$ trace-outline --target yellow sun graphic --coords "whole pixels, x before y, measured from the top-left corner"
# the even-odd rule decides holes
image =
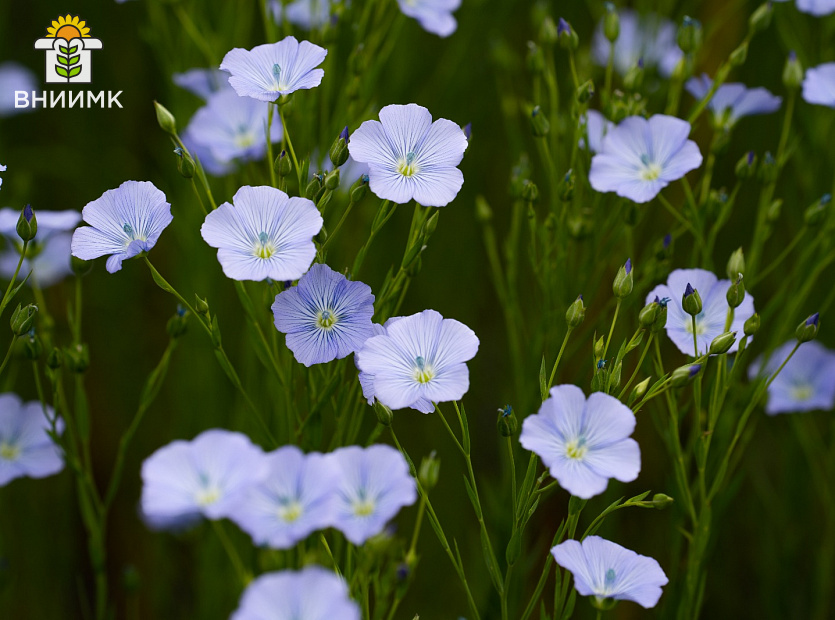
[[[74,17],[68,14],[66,17],[59,17],[57,21],[53,20],[51,24],[47,29],[47,38],[62,38],[69,42],[74,38],[89,37],[90,28],[86,26],[86,22],[80,20],[78,16]]]

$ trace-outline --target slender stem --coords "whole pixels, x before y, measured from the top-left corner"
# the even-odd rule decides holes
[[[279,114],[282,125],[284,139],[286,143],[295,167],[299,184],[299,189],[300,193],[304,191],[303,185],[302,174],[289,134],[282,106],[278,105]]]
[[[27,251],[29,241],[24,241],[21,251],[20,257],[14,273],[8,285],[3,297],[2,302],[0,302],[0,312],[3,311],[10,300],[10,293],[15,284]]]
[[[622,301],[620,297],[617,300],[614,314],[607,339],[604,347],[603,358],[605,361],[606,356],[612,337],[614,329],[618,316]]]
[[[619,401],[626,395],[629,388],[635,379],[640,369],[654,338],[655,335],[652,331],[645,345],[637,364],[631,376],[618,396]]]
[[[270,181],[272,187],[277,187],[271,136],[271,131],[273,122],[274,110],[275,106],[273,102],[267,102],[268,110],[268,117],[266,129],[267,162],[269,171]]]
[[[7,364],[9,360],[16,341],[19,336],[13,335],[10,345],[2,362],[0,365],[0,375],[1,375]]]
[[[217,520],[211,520],[212,525],[234,568],[243,586],[246,586],[250,580],[250,576],[248,572],[245,568],[235,547],[225,531],[221,522]]]
[[[553,384],[554,379],[563,354],[570,335],[574,328],[569,326],[565,335],[562,343],[556,360],[551,372],[546,392],[543,396],[547,397],[547,393],[550,392],[551,387]]]

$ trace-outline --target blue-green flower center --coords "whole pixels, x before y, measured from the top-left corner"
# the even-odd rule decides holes
[[[586,439],[584,437],[580,437],[569,442],[566,446],[566,456],[571,459],[580,460],[584,457],[587,451]]]
[[[281,520],[287,523],[291,523],[299,519],[303,512],[301,504],[294,500],[281,506],[278,510],[278,515]]]
[[[259,235],[257,240],[254,245],[253,252],[254,256],[263,259],[268,259],[276,253],[277,249],[275,244],[266,232],[262,231]]]
[[[324,329],[328,329],[332,328],[337,321],[337,317],[330,309],[325,309],[320,311],[317,315],[317,326]]]
[[[397,170],[399,173],[406,177],[412,177],[419,171],[419,167],[415,161],[416,155],[412,150],[406,154],[406,156],[398,161]]]
[[[431,364],[428,364],[422,356],[416,357],[414,362],[415,364],[414,377],[417,382],[421,384],[426,384],[434,378],[435,374],[434,370]]]
[[[648,154],[641,155],[641,161],[644,167],[640,172],[640,179],[647,181],[653,181],[658,179],[662,171],[662,167],[657,163],[652,161]]]

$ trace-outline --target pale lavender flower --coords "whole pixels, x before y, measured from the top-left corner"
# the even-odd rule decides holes
[[[818,65],[807,70],[804,78],[802,95],[805,101],[809,103],[835,108],[835,62]]]
[[[394,517],[402,507],[413,504],[417,498],[416,484],[409,472],[409,467],[403,456],[395,449],[387,445],[379,444],[364,448],[353,446],[338,449],[328,456],[333,460],[336,476],[336,499],[333,526],[342,532],[349,541],[357,545],[363,544],[367,539],[380,533],[388,521]]]
[[[594,596],[601,602],[606,599],[625,600],[633,601],[645,608],[651,608],[656,605],[662,593],[661,586],[668,584],[668,579],[658,562],[652,558],[640,555],[617,544],[597,536],[588,536],[581,542],[574,540],[567,540],[551,549],[551,553],[558,564],[572,573],[576,590],[581,596]]]
[[[587,143],[582,137],[580,141],[581,148],[587,148],[592,153],[596,153],[600,151],[605,136],[616,127],[615,123],[605,118],[599,111],[593,110],[588,110],[585,118],[586,124]]]
[[[671,182],[681,178],[688,172],[699,167],[703,161],[696,142],[688,139],[691,127],[686,121],[667,115],[655,115],[648,119],[636,116],[628,117],[614,128],[608,131],[597,154],[593,157],[589,177],[592,187],[599,192],[614,192],[637,203],[645,203],[653,198]]]
[[[782,102],[781,97],[771,94],[767,89],[760,87],[750,89],[740,83],[726,83],[719,86],[708,103],[708,107],[713,113],[714,124],[718,127],[733,127],[739,119],[747,116],[772,113],[779,109]],[[687,91],[697,99],[703,99],[711,89],[713,82],[705,73],[698,77],[694,77],[687,81],[686,86]]]
[[[309,89],[319,86],[324,75],[323,69],[315,68],[325,60],[327,50],[307,41],[298,42],[295,37],[289,36],[274,44],[263,44],[255,47],[251,50],[236,48],[226,54],[219,68],[230,73],[229,83],[241,97],[251,97],[260,101],[274,102],[281,96],[303,89]]]
[[[43,478],[58,473],[64,468],[63,451],[55,444],[47,432],[53,428],[47,417],[52,420],[55,415],[54,410],[47,405],[46,415],[40,402],[23,403],[17,395],[12,393],[0,394],[0,488],[18,477]],[[59,417],[56,421],[56,431],[60,434],[63,430],[63,422]]]
[[[457,167],[468,145],[467,139],[461,127],[446,119],[433,120],[427,108],[414,104],[385,106],[379,113],[380,121],[365,121],[352,135],[348,146],[350,154],[355,161],[369,163],[370,188],[378,197],[398,203],[406,203],[413,199],[418,203],[427,206],[445,206],[454,199],[463,184],[463,175]]]
[[[0,65],[0,118],[34,110],[34,107],[20,108],[15,108],[15,91],[25,91],[31,96],[32,91],[38,90],[39,83],[36,77],[30,70],[15,62],[5,62]]]
[[[284,17],[289,22],[307,31],[322,27],[328,23],[331,18],[332,0],[296,0],[285,5],[279,0],[270,0],[269,9],[276,23],[281,24]]]
[[[797,0],[796,5],[798,9],[802,12],[813,15],[818,17],[827,15],[835,11],[835,0]],[[788,0],[773,0],[779,2],[785,2]]]
[[[43,240],[54,235],[73,231],[82,219],[81,213],[74,210],[50,211],[38,209],[37,214],[38,232],[35,240]],[[20,216],[20,211],[12,208],[2,208],[0,212],[0,233],[9,239],[19,241],[16,230],[17,223]]]
[[[28,245],[26,257],[21,264],[20,273],[26,274],[32,271],[27,283],[36,285],[41,288],[46,288],[59,282],[72,273],[71,266],[71,253],[72,233],[55,234],[40,240],[40,223],[41,211],[38,215],[39,225],[38,236]],[[17,242],[8,241],[7,246],[0,254],[0,274],[7,279],[11,279],[15,273],[20,256],[20,250],[17,246]]]
[[[72,241],[72,255],[85,260],[90,260],[109,254],[106,264],[107,272],[114,273],[121,269],[122,261],[136,256],[153,248],[162,232],[172,221],[170,206],[164,194],[150,182],[126,181],[116,189],[106,191],[101,197],[87,204],[82,211],[82,219],[90,225],[76,229]]]
[[[0,164],[0,172],[4,172],[7,170],[7,166],[2,164]],[[0,177],[0,188],[2,187],[3,179],[4,178]]]
[[[211,95],[217,92],[232,88],[229,84],[229,73],[217,69],[195,68],[183,72],[173,74],[172,81],[178,86],[205,100],[209,99]]]
[[[232,204],[224,203],[208,214],[201,229],[202,236],[209,245],[218,249],[218,259],[226,276],[233,279],[262,281],[268,278],[280,281],[290,281],[300,278],[308,269],[316,254],[316,249],[312,239],[320,230],[323,224],[322,218],[312,201],[299,197],[290,197],[280,190],[267,186],[242,186],[235,195]]]
[[[249,584],[242,597],[238,608],[232,615],[230,620],[360,620],[361,615],[359,605],[350,599],[348,587],[344,580],[334,573],[318,566],[309,566],[299,571],[287,570],[262,574]]]
[[[313,532],[331,526],[335,496],[333,462],[319,453],[305,454],[296,447],[287,445],[265,456],[269,471],[264,479],[250,488],[243,498],[232,510],[229,517],[251,536],[256,544],[276,549],[290,548]]]
[[[449,37],[457,28],[457,23],[452,13],[460,7],[462,0],[397,0],[402,14],[418,20],[424,30],[442,37]]]
[[[298,362],[308,366],[343,358],[359,349],[373,333],[371,319],[374,312],[374,297],[369,286],[361,282],[352,281],[323,264],[314,264],[306,274],[302,276],[297,285],[278,294],[272,307],[275,326],[281,332],[287,334],[286,343]]]
[[[619,10],[620,32],[615,44],[613,60],[615,69],[619,74],[624,75],[641,61],[646,68],[657,67],[660,74],[665,78],[670,76],[678,63],[683,57],[683,53],[676,43],[677,28],[673,22],[653,14],[640,15],[633,10]],[[595,32],[593,42],[593,59],[599,66],[607,66],[611,45],[603,33],[602,19]]]
[[[358,377],[363,395],[369,406],[373,405],[375,399],[374,386],[374,374],[361,371],[359,364],[360,351],[356,351],[354,360],[358,370],[360,370]],[[387,334],[386,327],[387,326],[403,317],[391,317],[385,324],[385,326],[375,323],[372,324],[372,335],[374,336]],[[422,399],[417,403],[412,403],[412,407],[424,413],[430,413],[434,411],[434,405],[429,401]]]
[[[232,514],[251,486],[262,481],[269,472],[268,463],[261,448],[254,445],[245,435],[221,429],[212,429],[202,433],[190,441],[177,440],[159,449],[144,461],[141,472],[143,484],[141,499],[142,512],[156,525],[172,524],[192,520],[201,515],[210,519],[221,519]]]
[[[768,388],[768,400],[765,410],[770,415],[818,410],[831,411],[835,405],[835,353],[816,341],[810,341],[802,344]],[[789,355],[798,343],[793,339],[774,351],[762,369],[762,356],[749,367],[749,378],[753,380],[761,373],[771,376]]]
[[[636,479],[640,470],[640,449],[636,441],[630,438],[635,426],[635,417],[631,410],[615,398],[602,392],[592,393],[587,399],[579,387],[570,384],[552,387],[549,398],[542,404],[538,413],[525,419],[520,437],[521,445],[539,456],[562,487],[577,497],[588,499],[605,491],[610,477],[628,483]]]
[[[435,310],[426,310],[410,316],[388,321],[385,327],[387,333],[370,337],[358,353],[357,363],[361,371],[373,377],[373,393],[380,402],[392,409],[411,407],[427,413],[433,409],[428,406],[432,403],[459,400],[469,389],[469,374],[466,362],[474,357],[478,349],[479,340],[471,329],[456,320],[444,318]]]
[[[694,346],[692,317],[682,309],[682,299],[688,285],[697,290],[702,301],[702,310],[696,317],[696,329],[699,355],[706,353],[709,349],[712,340],[726,331],[743,332],[744,322],[754,314],[754,299],[747,291],[744,300],[735,310],[734,317],[729,330],[724,329],[729,308],[726,297],[727,291],[731,284],[730,280],[720,280],[711,272],[700,269],[679,269],[670,273],[666,284],[656,286],[646,297],[646,304],[658,299],[668,299],[666,330],[668,336],[683,354],[694,356]],[[732,346],[728,352],[733,353],[738,350],[738,340]]]

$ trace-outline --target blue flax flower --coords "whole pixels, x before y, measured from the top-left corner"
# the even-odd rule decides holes
[[[620,10],[619,14],[620,30],[615,44],[613,60],[615,69],[619,74],[624,75],[641,61],[645,68],[656,67],[663,77],[670,77],[679,61],[683,58],[683,53],[676,43],[677,28],[673,22],[653,14],[640,15],[632,10]],[[603,33],[603,20],[600,21],[594,35],[593,46],[593,59],[599,66],[607,66],[611,45]]]
[[[452,319],[445,319],[435,310],[426,310],[413,315],[389,320],[385,327],[386,333],[370,337],[357,355],[357,364],[362,372],[367,374],[367,382],[373,383],[373,393],[380,402],[392,409],[411,407],[427,413],[434,410],[431,403],[459,400],[469,389],[469,374],[466,362],[474,357],[478,349],[479,341],[474,332],[464,324]]]
[[[43,478],[58,473],[64,468],[63,451],[55,444],[47,432],[52,428],[47,416],[52,419],[55,414],[51,407],[47,407],[46,415],[40,402],[23,403],[17,395],[12,393],[0,394],[0,488],[18,477]],[[60,434],[63,429],[63,422],[59,417],[56,421],[56,429]]]
[[[354,282],[323,264],[316,264],[299,280],[298,285],[278,294],[272,307],[275,325],[280,332],[287,334],[286,343],[298,362],[308,366],[343,358],[359,349],[373,333],[371,320],[374,310],[374,297],[369,286],[361,282]]]
[[[635,417],[631,410],[615,398],[602,392],[592,393],[587,399],[579,387],[570,384],[552,387],[549,398],[542,404],[538,413],[525,419],[520,437],[521,445],[539,456],[561,486],[575,496],[587,499],[604,492],[611,477],[623,482],[629,482],[636,479],[640,470],[640,449],[636,441],[630,438],[635,426]]]
[[[42,288],[55,284],[71,273],[70,259],[72,231],[81,220],[81,214],[75,210],[55,211],[39,211],[37,212],[38,230],[36,237],[28,244],[26,257],[21,266],[22,274],[32,272],[29,281]],[[22,245],[15,228],[21,212],[10,208],[0,209],[0,232],[7,240],[6,247],[0,254],[0,274],[10,279],[16,271]]]
[[[238,607],[229,620],[360,620],[361,615],[359,605],[350,599],[348,587],[344,580],[333,572],[314,565],[298,571],[287,570],[265,573],[254,580],[247,586]]]
[[[835,108],[835,62],[831,62],[814,67],[807,70],[805,76],[802,86],[803,87],[802,94],[805,101],[809,103]]]
[[[596,153],[600,151],[604,139],[607,134],[614,129],[616,125],[612,122],[605,118],[601,112],[594,110],[588,110],[585,117],[587,142],[581,137],[579,144],[583,148],[587,148],[592,153]]]
[[[386,445],[379,444],[364,448],[353,446],[338,449],[328,456],[333,462],[336,479],[336,497],[332,525],[343,533],[348,540],[357,545],[363,544],[367,539],[380,533],[388,522],[405,506],[413,504],[417,498],[416,484],[409,472],[408,464],[398,450]]]
[[[178,86],[199,97],[204,100],[208,100],[212,94],[223,90],[230,89],[228,73],[217,69],[193,68],[181,73],[174,73],[171,80]]]
[[[800,345],[797,351],[768,388],[768,400],[765,410],[770,415],[818,410],[832,410],[835,405],[835,353],[816,341],[810,341]],[[761,372],[770,375],[775,372],[792,351],[797,342],[794,338],[774,351],[763,370],[761,357],[749,367],[749,377],[753,380]]]
[[[307,31],[325,26],[331,18],[333,0],[298,0],[284,4],[279,0],[270,0],[269,9],[276,23],[280,25],[285,17],[289,22]]]
[[[261,281],[269,278],[280,281],[299,279],[308,269],[316,254],[313,238],[320,230],[323,224],[322,218],[312,201],[299,197],[290,197],[280,190],[267,186],[242,186],[233,197],[233,204],[224,203],[208,214],[201,229],[202,236],[209,245],[218,249],[218,259],[226,276],[232,279]]]
[[[774,95],[764,88],[760,87],[750,89],[740,83],[725,83],[718,87],[707,105],[712,112],[715,127],[729,128],[734,126],[739,119],[747,116],[772,113],[779,109],[782,102],[781,97]],[[711,89],[713,82],[705,73],[700,77],[694,77],[687,81],[686,86],[687,91],[697,99],[703,99]]]
[[[598,602],[608,599],[633,601],[645,608],[651,608],[656,605],[662,593],[661,586],[668,584],[668,579],[658,562],[652,558],[640,555],[615,543],[596,536],[588,536],[581,542],[574,540],[567,540],[553,548],[551,552],[557,564],[568,570],[573,574],[576,591],[583,596],[595,596]]]
[[[696,329],[699,355],[706,353],[712,340],[726,331],[743,332],[744,322],[754,314],[754,299],[748,292],[740,305],[735,309],[734,317],[729,330],[724,330],[729,307],[726,297],[727,291],[731,284],[730,280],[720,280],[711,272],[700,269],[688,269],[686,270],[674,270],[668,277],[667,283],[655,287],[646,297],[647,304],[657,299],[668,298],[666,331],[668,336],[683,354],[694,356],[694,345],[692,316],[686,313],[682,307],[682,298],[689,284],[698,292],[702,302],[702,310],[696,317]],[[738,339],[727,352],[732,353],[738,351]]]
[[[835,0],[797,0],[796,5],[798,9],[802,12],[813,15],[818,17],[827,15],[835,11]],[[785,2],[788,0],[774,0],[778,2]]]
[[[101,197],[87,204],[82,211],[82,219],[90,225],[76,229],[72,241],[72,255],[85,260],[91,260],[108,254],[106,269],[110,274],[121,270],[122,261],[136,256],[153,248],[162,232],[172,221],[170,206],[164,194],[150,182],[125,181],[116,189],[106,191]]]
[[[4,172],[7,170],[7,166],[2,164],[0,164],[0,172]],[[4,179],[0,178],[0,187],[2,187],[3,180]]]
[[[268,464],[261,449],[253,444],[245,435],[221,429],[212,429],[202,433],[190,441],[177,440],[159,449],[144,461],[141,472],[143,482],[141,500],[142,513],[152,524],[172,526],[204,517],[218,519],[230,516],[252,485],[261,481],[268,474]]]
[[[295,37],[289,36],[276,43],[259,45],[250,50],[235,48],[226,54],[219,68],[230,73],[229,83],[240,96],[253,98],[261,101],[270,102],[276,101],[280,96],[289,94],[302,89],[309,89],[319,86],[324,75],[324,70],[316,67],[323,62],[327,54],[327,50],[307,41],[298,42]]]
[[[452,13],[460,7],[462,0],[397,0],[402,14],[418,20],[424,30],[442,37],[449,37],[457,28],[457,23]]]
[[[0,118],[31,111],[35,109],[35,107],[15,108],[15,91],[25,91],[29,93],[39,89],[39,81],[30,70],[15,62],[5,62],[0,65]]]
[[[592,187],[599,192],[614,192],[619,196],[631,199],[637,203],[645,203],[653,198],[671,182],[681,178],[688,172],[699,167],[703,161],[696,142],[688,139],[691,127],[686,121],[667,115],[655,115],[648,119],[636,116],[628,117],[614,128],[608,131],[597,154],[593,157],[589,177]]]
[[[369,164],[370,189],[379,197],[399,204],[413,200],[425,206],[445,206],[454,199],[463,184],[463,175],[457,167],[469,143],[463,131],[457,124],[445,119],[432,120],[432,116],[427,109],[416,104],[386,106],[379,113],[380,121],[366,121],[352,134],[347,148],[355,161]]]
[[[331,526],[335,498],[333,462],[321,454],[315,453],[306,455],[296,447],[287,445],[265,456],[269,471],[264,479],[251,487],[240,502],[233,507],[230,518],[252,537],[255,543],[277,549],[289,549],[313,532]]]

